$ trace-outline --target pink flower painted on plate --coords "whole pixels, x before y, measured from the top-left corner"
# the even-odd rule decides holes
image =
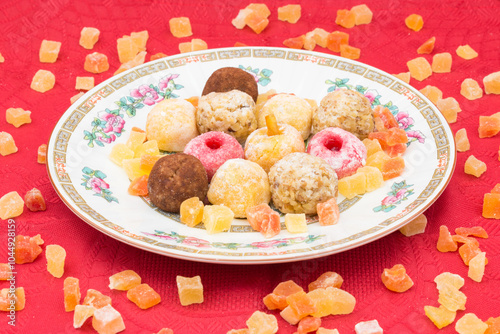
[[[164,77],[160,79],[158,86],[158,88],[162,91],[167,88],[170,86],[168,85],[172,85],[174,84],[173,79],[179,77],[179,74],[171,74],[169,75]]]
[[[425,137],[420,131],[416,130],[410,130],[406,132],[406,133],[409,138],[413,138],[415,139],[411,141],[418,140],[418,142],[423,143],[425,142]]]
[[[97,133],[96,136],[96,141],[97,141],[108,144],[115,141],[116,139],[116,135],[112,134],[106,137],[101,135],[102,134]]]
[[[182,240],[182,244],[187,245],[193,246],[201,248],[209,248],[211,247],[210,242],[206,241],[207,240],[200,239],[193,237],[187,237]]]
[[[112,132],[117,133],[121,133],[125,124],[125,121],[121,116],[106,112],[101,112],[97,115],[102,121],[106,122],[102,127],[102,131],[106,133]]]
[[[395,203],[399,200],[394,196],[388,196],[384,198],[381,203],[384,206],[390,206],[390,205]]]
[[[281,244],[285,245],[287,243],[282,240],[279,239],[275,240],[271,240],[259,242],[255,242],[251,244],[252,246],[260,249],[271,248],[277,247],[277,246]]]
[[[109,184],[108,184],[103,180],[94,176],[87,181],[87,187],[92,189],[94,192],[99,194],[101,193],[103,189],[109,189]]]
[[[372,104],[376,97],[379,95],[377,91],[372,89],[371,89],[364,92],[365,97],[367,97],[370,102],[370,104]]]
[[[131,90],[131,91],[130,95],[133,97],[143,99],[142,102],[145,104],[150,106],[163,100],[163,97],[159,96],[157,92],[152,88],[146,85],[142,85],[135,89]],[[161,86],[161,81],[160,84]]]
[[[409,114],[405,112],[399,112],[395,117],[397,121],[399,124],[400,128],[405,129],[406,129],[412,125],[413,125],[414,121],[410,116],[409,118]]]

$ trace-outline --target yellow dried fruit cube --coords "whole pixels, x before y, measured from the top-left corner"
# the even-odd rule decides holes
[[[19,216],[23,213],[24,205],[24,201],[22,197],[15,190],[4,195],[0,199],[0,219],[5,220]]]
[[[456,50],[457,55],[462,58],[468,60],[475,58],[478,56],[478,53],[474,50],[468,45],[462,45],[464,46],[459,46]]]
[[[127,145],[122,143],[117,143],[119,144],[116,144],[112,147],[111,152],[109,156],[110,160],[112,161],[119,166],[123,166],[122,165],[123,160],[128,159],[133,159],[134,157],[134,151],[131,150]]]
[[[427,78],[432,75],[432,70],[431,66],[425,57],[418,57],[416,58],[411,60],[407,62],[407,66],[410,72],[411,77],[419,81],[421,81]]]
[[[377,152],[382,151],[382,149],[380,143],[377,139],[369,139],[367,138],[362,141],[365,146],[367,150],[367,156],[370,156]]]
[[[61,42],[45,40],[43,40],[39,51],[39,58],[40,62],[45,63],[53,63],[57,60],[59,52],[60,52]]]
[[[450,311],[465,310],[465,306],[467,298],[465,294],[457,289],[457,288],[449,284],[444,284],[439,291],[439,295],[438,302]]]
[[[203,216],[204,203],[197,197],[192,197],[185,200],[181,203],[180,210],[180,221],[190,227],[193,227],[201,223]]]
[[[143,131],[135,131],[133,128],[132,130],[126,143],[126,144],[131,150],[135,151],[137,147],[145,142],[146,138],[146,133]]]
[[[205,228],[209,234],[219,233],[225,231],[229,230],[232,222],[234,218],[234,214],[231,209],[223,205],[209,205],[204,207],[203,214],[202,222],[204,223]]]
[[[467,78],[462,82],[461,87],[460,94],[465,97],[469,100],[473,100],[481,98],[483,95],[483,91],[479,85],[478,82],[471,78]]]
[[[315,28],[312,32],[313,38],[316,44],[324,48],[327,48],[328,36],[330,33],[325,30],[321,28]]]
[[[451,72],[452,62],[452,57],[450,53],[446,52],[442,53],[438,53],[433,56],[432,65],[432,69],[434,73],[447,73]]]
[[[455,326],[455,330],[460,334],[481,334],[485,332],[488,328],[488,324],[479,319],[475,314],[471,313],[466,313],[456,322]]]
[[[333,287],[329,287],[325,288],[316,289],[307,293],[316,308],[316,312],[310,314],[315,317],[322,317],[330,315],[334,315],[349,314],[353,312],[356,302],[355,297],[346,291]]]
[[[30,88],[36,91],[43,93],[50,90],[54,87],[55,83],[55,76],[52,72],[45,70],[38,70],[35,74],[33,78],[31,83]]]
[[[452,323],[455,319],[456,315],[456,311],[451,311],[447,309],[442,305],[440,305],[439,308],[431,306],[424,306],[424,311],[426,315],[434,324],[438,329],[440,329]]]
[[[486,95],[487,94],[500,94],[500,71],[496,72],[495,72],[488,75],[483,78],[483,83]]]
[[[122,64],[120,66],[114,73],[114,75],[121,73],[134,67],[143,64],[145,61],[146,52],[144,51],[140,51],[132,60]]]
[[[397,74],[392,74],[396,77],[406,83],[409,84],[410,80],[411,77],[410,72],[404,72]]]
[[[122,160],[122,166],[127,175],[129,179],[129,180],[133,180],[143,175],[149,175],[150,171],[141,168],[141,158],[135,158],[133,159],[126,159]]]
[[[73,323],[73,327],[76,328],[80,328],[84,324],[87,319],[93,316],[95,309],[96,311],[95,307],[87,305],[76,305],[74,310]]]
[[[451,273],[449,272],[443,272],[435,277],[434,281],[436,284],[437,289],[440,290],[446,285],[450,285],[456,288],[456,289],[460,289],[464,285],[465,281],[460,275]]]
[[[136,272],[132,270],[125,270],[112,275],[109,278],[110,283],[108,288],[123,291],[127,291],[141,284],[142,280],[140,276]]]
[[[191,42],[192,47],[192,51],[197,51],[204,50],[208,49],[208,45],[207,44],[204,40],[200,39],[192,39]]]
[[[285,216],[285,225],[288,232],[293,233],[306,233],[307,231],[307,227],[306,218],[305,214],[295,214],[287,213]]]
[[[203,291],[203,287],[200,276],[188,277],[184,277],[179,275],[176,276],[176,280],[180,302],[182,306],[185,306],[197,303],[203,303],[204,299]]]
[[[383,176],[381,172],[378,168],[371,166],[363,166],[365,167],[358,168],[356,174],[361,173],[365,174],[366,180],[366,192],[370,192],[375,190],[381,187],[384,181]]]
[[[455,137],[456,147],[458,152],[464,152],[469,150],[470,148],[470,143],[468,139],[467,133],[465,128],[461,128],[463,129],[460,129],[456,132]]]
[[[366,191],[366,175],[363,173],[355,173],[354,175],[348,176],[343,178],[338,181],[338,192],[347,198],[350,199],[354,198],[355,196],[364,194]]]
[[[354,13],[355,20],[355,24],[358,25],[367,24],[371,23],[373,15],[372,11],[369,8],[366,4],[362,4],[360,5],[356,5],[351,8],[351,12]]]
[[[235,28],[239,29],[243,29],[246,25],[245,20],[248,15],[253,12],[253,10],[246,8],[244,9],[240,9],[237,16],[231,21],[231,22]]]
[[[139,158],[144,155],[153,155],[151,156],[159,155],[159,151],[158,144],[156,140],[149,140],[140,145],[135,148],[134,153],[134,158]]]
[[[320,326],[316,332],[316,334],[340,334],[338,330],[336,329],[328,329],[321,327]]]
[[[469,263],[468,277],[477,282],[481,282],[484,274],[486,262],[485,252],[480,252],[470,260]]]
[[[78,90],[83,90],[87,91],[93,88],[94,86],[94,77],[78,77],[77,75],[76,80],[75,89]]]
[[[424,233],[427,223],[427,219],[425,215],[421,214],[401,228],[399,230],[402,234],[408,237],[418,234]]]
[[[25,110],[21,108],[8,108],[6,111],[6,119],[7,123],[14,125],[16,128],[19,127],[24,124],[31,123],[31,111]]]
[[[147,30],[143,30],[145,31],[137,32],[131,32],[130,36],[137,48],[138,52],[141,52],[146,50],[146,46],[149,36],[149,34]]]
[[[451,97],[447,97],[449,98],[442,99],[438,99],[436,105],[447,121],[449,123],[455,123],[457,119],[457,114],[462,111],[458,102],[455,98]]]
[[[295,24],[300,19],[301,15],[301,5],[297,4],[290,4],[280,7],[278,7],[278,19],[281,21],[286,21],[290,23]]]
[[[296,325],[301,319],[301,317],[289,306],[285,307],[280,313],[280,316],[291,325]]]
[[[303,48],[307,50],[311,51],[315,48],[316,44],[314,37],[314,33],[312,31],[307,33],[306,34],[305,36]]]
[[[465,173],[479,177],[487,170],[487,165],[483,162],[479,160],[473,155],[472,155],[470,156],[469,156],[465,163],[464,169]]]
[[[179,17],[175,18],[171,18],[169,21],[170,32],[171,32],[173,36],[178,38],[187,37],[192,35],[192,30],[189,18],[187,17]]]
[[[192,50],[192,43],[190,42],[182,42],[178,44],[179,50],[180,53],[184,53],[191,52]]]
[[[84,27],[81,31],[79,43],[79,45],[86,49],[92,49],[97,42],[99,38],[100,32],[97,28],[88,27]]]
[[[431,85],[428,85],[426,86],[419,91],[426,96],[429,100],[436,105],[438,100],[441,99],[442,99],[443,94],[441,90],[440,89],[436,87]]]
[[[139,51],[137,46],[133,39],[129,36],[126,35],[122,37],[117,39],[117,49],[120,63],[125,63],[130,61],[133,60]]]
[[[58,245],[47,245],[46,248],[45,253],[47,261],[47,268],[48,272],[54,276],[54,277],[59,278],[63,276],[64,272],[64,267],[66,256],[66,252],[64,248]]]
[[[250,333],[254,333],[269,334],[277,333],[278,329],[278,323],[276,318],[274,315],[265,313],[260,311],[255,311],[246,322],[246,324],[250,332]]]

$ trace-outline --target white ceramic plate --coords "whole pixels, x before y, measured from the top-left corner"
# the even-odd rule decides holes
[[[320,257],[354,248],[380,238],[400,228],[430,206],[444,190],[454,170],[456,154],[452,132],[444,118],[431,102],[415,89],[383,71],[355,61],[327,54],[290,49],[255,47],[208,50],[172,56],[147,63],[111,78],[95,87],[76,102],[64,113],[53,132],[48,145],[47,166],[51,180],[60,197],[72,211],[96,229],[120,241],[145,250],[182,259],[205,262],[243,264],[288,262]],[[133,125],[144,129],[148,112],[163,98],[187,98],[200,95],[207,79],[216,69],[227,66],[240,67],[254,74],[261,94],[270,89],[320,101],[329,91],[339,88],[358,90],[369,98],[373,106],[380,104],[389,107],[407,133],[410,143],[404,156],[407,167],[401,176],[387,181],[376,191],[348,200],[339,195],[338,201],[341,211],[339,224],[332,226],[320,226],[313,217],[309,217],[308,232],[303,234],[290,234],[284,229],[278,236],[267,240],[258,232],[254,232],[245,220],[235,220],[229,232],[210,235],[201,227],[189,228],[179,222],[178,216],[162,212],[150,205],[146,199],[127,195],[129,181],[124,171],[107,158],[114,143],[124,143]]]

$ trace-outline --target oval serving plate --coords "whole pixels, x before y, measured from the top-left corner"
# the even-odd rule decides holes
[[[89,91],[65,112],[53,130],[48,146],[47,167],[53,186],[66,205],[83,220],[98,230],[127,244],[152,252],[182,259],[204,262],[240,264],[277,263],[317,258],[351,249],[378,239],[400,228],[421,213],[439,197],[450,180],[455,166],[456,154],[453,136],[447,122],[434,105],[417,90],[385,72],[358,62],[328,54],[289,49],[262,47],[244,47],[206,50],[187,54],[181,54],[146,63],[109,79]],[[308,217],[308,232],[303,234],[290,234],[284,229],[274,238],[266,239],[258,232],[253,231],[246,220],[236,218],[229,232],[208,235],[202,225],[192,229],[180,223],[178,215],[162,212],[149,203],[148,198],[130,196],[127,192],[129,181],[124,171],[107,158],[114,144],[125,143],[133,126],[145,128],[147,113],[161,100],[167,98],[187,98],[200,95],[207,79],[216,69],[227,66],[239,67],[253,74],[258,84],[260,94],[272,89],[319,101],[329,92],[340,88],[356,90],[365,95],[374,106],[381,105],[388,107],[406,132],[410,141],[404,156],[406,167],[401,176],[384,182],[383,186],[375,191],[348,200],[339,194],[338,201],[341,212],[339,224],[331,226],[320,226],[315,217]]]

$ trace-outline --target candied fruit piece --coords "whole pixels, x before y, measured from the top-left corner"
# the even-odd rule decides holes
[[[382,148],[379,141],[376,139],[369,139],[367,138],[362,141],[365,146],[367,150],[367,156],[370,156],[377,152],[382,151]]]
[[[500,332],[500,317],[496,317],[496,318],[491,317],[485,322],[488,326],[488,329],[483,333],[485,334],[499,334]]]
[[[382,334],[383,330],[380,326],[377,320],[370,320],[368,321],[360,322],[355,325],[355,330],[356,334]]]
[[[347,44],[341,44],[340,47],[340,56],[350,59],[356,60],[354,59],[359,59],[360,55],[360,49],[349,45]]]
[[[470,156],[469,156],[465,163],[464,168],[466,174],[474,175],[476,177],[480,177],[487,169],[487,167],[485,163],[479,160],[473,155],[472,155]]]
[[[137,158],[133,159],[126,159],[122,160],[122,166],[127,175],[129,179],[129,180],[133,180],[143,175],[149,175],[150,171],[145,169],[141,168],[141,158]]]
[[[46,210],[46,206],[45,201],[41,193],[41,191],[36,188],[33,188],[27,192],[25,196],[24,201],[29,210],[33,212],[36,211],[44,211]]]
[[[231,209],[223,205],[208,205],[204,207],[202,222],[203,221],[205,228],[209,234],[219,233],[225,231],[229,230],[234,217],[234,214]]]
[[[334,31],[328,35],[327,42],[327,48],[332,51],[335,52],[340,52],[341,50],[341,45],[348,45],[349,40],[349,36],[347,33],[339,31]]]
[[[494,188],[489,192],[491,193],[500,194],[500,183],[497,183]]]
[[[43,144],[38,147],[37,156],[37,162],[41,164],[46,164],[47,144]]]
[[[192,35],[192,30],[189,18],[187,17],[178,17],[174,18],[171,18],[169,21],[170,32],[171,32],[173,36],[178,38],[187,37]]]
[[[190,42],[181,42],[183,43],[179,43],[179,52],[182,53],[191,52],[192,50],[192,43]]]
[[[314,303],[317,308],[317,312],[311,315],[320,317],[320,311],[323,306],[322,312],[324,313],[328,312],[328,314],[335,315],[349,314],[353,312],[356,304],[356,298],[348,292],[337,288],[331,287],[327,287],[324,291],[320,288],[312,291],[307,294],[313,299]],[[327,300],[324,299],[322,300],[327,303],[320,305],[316,300],[321,300],[321,296],[322,292],[326,296]]]
[[[377,128],[378,131],[381,131],[386,130],[392,128],[397,128],[399,127],[398,123],[396,119],[389,109],[380,105],[377,105],[373,110],[373,114],[375,121],[376,127],[377,125],[377,120],[379,120],[379,125]]]
[[[411,77],[419,81],[422,81],[432,75],[432,70],[431,66],[427,60],[423,57],[417,57],[407,62],[407,66],[410,72]]]
[[[409,84],[410,80],[411,77],[410,72],[401,72],[403,73],[395,74],[394,75],[394,76],[406,83]]]
[[[338,181],[338,192],[347,198],[351,199],[366,192],[366,175],[363,173],[356,173],[352,175],[343,178]]]
[[[306,334],[310,332],[314,332],[320,327],[321,323],[321,318],[309,316],[306,316],[306,317],[300,320],[298,324],[297,333],[300,334]]]
[[[87,91],[93,88],[94,86],[94,77],[78,77],[77,75],[76,80],[75,89],[78,90],[83,90]]]
[[[117,333],[125,330],[125,325],[122,318],[121,314],[110,305],[105,305],[107,306],[95,310],[93,316],[92,321],[92,325],[95,330],[100,334],[106,334]]]
[[[478,130],[479,134],[479,138],[483,138],[492,137],[496,135],[500,132],[500,117],[495,114],[494,115],[488,116],[479,116],[479,126]]]
[[[433,36],[422,44],[417,50],[417,53],[420,54],[428,54],[432,53],[433,50],[435,45],[436,38]]]
[[[25,292],[23,287],[19,287],[15,289],[13,294],[11,288],[4,288],[0,290],[0,311],[5,311],[9,312],[14,311],[19,311],[24,309],[26,300],[25,296]]]
[[[488,75],[483,78],[483,83],[486,95],[487,94],[500,94],[500,71],[496,72],[495,72]]]
[[[288,232],[293,233],[306,233],[307,231],[307,227],[306,218],[305,214],[293,214],[287,213],[285,216],[285,225]]]
[[[83,305],[87,305],[95,307],[97,309],[99,309],[112,304],[112,302],[111,297],[107,296],[96,290],[92,289],[88,289],[85,297],[83,303]]]
[[[80,292],[79,281],[77,278],[71,277],[67,277],[64,281],[64,301],[65,311],[68,312],[75,310],[76,305],[80,304],[81,294]]]
[[[125,144],[121,143],[118,143],[113,146],[110,153],[109,158],[112,161],[119,166],[123,166],[123,160],[130,159],[134,158],[134,151],[130,149],[130,147]]]
[[[421,16],[417,14],[411,14],[405,19],[405,23],[408,28],[410,29],[418,32],[419,31],[423,28],[424,22],[422,16]]]
[[[21,108],[8,108],[6,111],[6,119],[7,123],[14,125],[17,128],[24,124],[31,123],[31,111],[25,110]]]
[[[135,271],[131,270],[125,270],[112,275],[109,278],[110,283],[108,288],[123,291],[127,291],[136,286],[141,284],[141,278]]]
[[[456,242],[465,244],[466,243],[470,243],[475,246],[479,247],[479,242],[474,238],[467,237],[462,235],[452,235],[452,239]]]
[[[401,175],[405,167],[404,159],[401,156],[391,157],[384,152],[383,151],[379,151],[367,158],[366,165],[375,167],[379,169],[382,173],[384,181]]]
[[[123,64],[133,60],[138,53],[139,51],[137,44],[134,41],[130,36],[126,35],[122,37],[117,39],[117,50],[119,58],[119,62]]]
[[[145,31],[135,32],[130,33],[130,37],[133,41],[137,48],[138,52],[141,52],[146,51],[146,45],[149,38],[149,34],[147,30],[143,30]]]
[[[331,271],[327,271],[318,277],[315,281],[311,282],[308,286],[308,290],[311,291],[321,288],[325,289],[328,287],[341,288],[343,281],[342,277],[337,273]]]
[[[447,121],[449,123],[455,123],[457,119],[457,114],[462,111],[458,102],[455,98],[451,97],[447,97],[449,98],[442,99],[438,99],[436,103],[436,105]]]
[[[148,187],[147,187],[149,175],[142,175],[132,181],[128,188],[128,192],[130,195],[137,196],[144,196],[148,195]]]
[[[485,252],[480,252],[470,260],[469,263],[468,277],[477,282],[481,282],[484,274],[486,262]]]
[[[280,7],[278,7],[278,19],[282,21],[286,21],[290,23],[295,24],[300,19],[301,15],[301,6],[297,4],[290,4]]]
[[[91,73],[96,73],[96,74],[104,72],[108,70],[109,70],[109,64],[107,56],[101,53],[95,52],[94,53],[88,54],[85,59],[84,67],[84,71],[85,70]]]
[[[464,227],[459,227],[455,229],[455,233],[459,235],[461,235],[467,237],[471,235],[477,237],[484,238],[488,238],[488,235],[484,228],[480,226],[475,226],[470,228]]]
[[[266,17],[262,16],[257,12],[256,11],[252,11],[246,16],[244,21],[246,25],[248,25],[255,33],[259,34],[268,26],[269,22],[269,21]]]
[[[466,313],[456,322],[455,326],[455,330],[460,334],[482,334],[488,329],[488,325],[477,317],[474,313]]]
[[[145,142],[146,138],[146,133],[143,131],[139,131],[132,129],[132,130],[126,143],[127,147],[128,147],[132,150],[135,151],[137,147]]]
[[[193,227],[201,223],[203,216],[204,205],[202,201],[197,197],[192,197],[185,200],[181,203],[180,210],[180,221],[190,227]]]
[[[411,288],[414,284],[410,277],[406,272],[406,270],[403,265],[399,264],[395,264],[391,269],[384,269],[381,278],[383,283],[386,287],[388,289],[395,292],[404,292]]]
[[[150,56],[150,61],[152,61],[163,58],[167,57],[167,55],[161,52],[159,52]]]
[[[134,149],[134,158],[139,158],[146,154],[149,155],[159,155],[159,151],[158,144],[156,140],[150,140],[141,144]]]
[[[84,95],[86,93],[81,92],[75,95],[70,98],[70,102],[71,104],[75,103],[78,99]]]
[[[83,305],[76,305],[74,310],[73,321],[73,327],[76,328],[80,328],[84,324],[87,319],[93,316],[95,309],[93,306]]]
[[[203,292],[203,287],[200,276],[188,277],[184,277],[180,275],[176,276],[176,280],[178,291],[179,299],[182,306],[185,306],[197,303],[203,303],[204,299]]]
[[[439,237],[437,243],[437,249],[441,252],[445,252],[456,251],[458,247],[456,243],[453,239],[446,225],[441,225],[440,228]]]
[[[485,218],[489,218],[500,219],[500,194],[498,193],[486,193],[484,196],[483,203],[482,216]]]
[[[459,46],[456,50],[457,55],[462,58],[468,60],[475,58],[478,56],[478,53],[474,50],[468,45],[461,45],[463,46]]]
[[[337,329],[328,329],[321,327],[316,331],[316,334],[340,334]]]
[[[317,209],[319,224],[322,226],[334,225],[338,222],[340,213],[336,198],[332,198],[324,202],[317,204]]]
[[[307,293],[303,291],[299,291],[286,297],[286,300],[289,306],[300,319],[308,315],[315,313],[317,310],[316,305],[315,307],[314,302]]]
[[[64,267],[66,256],[66,252],[64,248],[58,245],[46,245],[45,255],[47,260],[47,271],[55,277],[60,279],[64,273]]]
[[[276,318],[274,315],[265,313],[260,311],[255,311],[246,322],[246,324],[250,332],[250,333],[267,334],[272,334],[277,333],[278,329],[278,323]]]
[[[42,251],[40,244],[37,237],[32,237],[20,235],[15,236],[15,263],[17,264],[30,263],[34,261]]]
[[[370,166],[366,166],[358,168],[357,173],[360,173],[365,174],[366,180],[366,192],[370,192],[375,190],[381,187],[383,183],[384,182],[382,173],[378,168]]]
[[[61,42],[45,40],[43,40],[40,47],[39,54],[39,58],[40,62],[45,63],[55,63],[58,57],[59,51],[60,53]]]
[[[427,219],[425,215],[421,214],[414,219],[398,230],[402,233],[402,234],[408,237],[418,234],[424,233],[427,223]]]
[[[17,217],[23,213],[24,206],[24,202],[20,195],[15,191],[13,191],[6,194],[0,198],[0,219],[7,220],[7,219]]]
[[[450,284],[444,284],[439,291],[439,295],[438,302],[450,311],[465,310],[465,306],[467,298],[464,293],[458,290],[457,288]]]
[[[282,282],[277,285],[273,291],[273,292],[265,296],[263,300],[264,303],[269,310],[279,309],[282,310],[288,306],[288,304],[286,301],[286,297],[293,294],[304,290],[299,286],[292,280],[287,280],[289,281]]]
[[[441,90],[440,89],[436,87],[431,85],[428,85],[426,86],[419,91],[424,94],[429,100],[436,105],[438,100],[442,99],[443,94]]]
[[[146,53],[145,51],[141,51],[131,60],[124,63],[120,65],[120,66],[114,73],[114,75],[121,73],[134,67],[143,64],[145,61]]]
[[[244,8],[246,9],[243,9],[239,10],[238,14],[232,21],[233,26],[234,26],[238,29],[243,29],[246,25],[245,20],[248,15],[253,11],[250,9]]]
[[[443,272],[435,277],[434,282],[436,283],[438,291],[439,290],[441,290],[444,285],[450,285],[456,288],[456,289],[460,289],[464,285],[465,281],[464,280],[460,275],[451,273],[449,272]]]
[[[373,17],[373,13],[372,12],[366,4],[362,4],[360,5],[352,6],[351,11],[354,15],[355,21],[355,25],[359,25],[372,23],[371,22]]]
[[[290,38],[287,39],[283,41],[283,44],[288,47],[290,48],[297,49],[302,49],[304,45],[305,41],[305,35],[301,35],[301,36]]]
[[[259,231],[263,234],[265,238],[270,238],[275,236],[281,232],[281,226],[279,213],[270,208],[267,203],[263,203],[256,206],[251,207],[247,208],[246,212],[247,220],[254,230]]]
[[[84,27],[81,31],[80,36],[79,45],[86,49],[92,49],[97,42],[99,38],[100,32],[97,28],[89,27]]]
[[[452,62],[452,57],[450,53],[446,52],[442,53],[438,53],[433,56],[432,65],[432,69],[434,73],[447,73],[451,72]]]
[[[316,46],[316,42],[314,38],[314,35],[312,31],[306,33],[305,36],[303,48],[310,51],[314,50],[315,46]]]
[[[462,82],[461,87],[460,94],[469,100],[473,100],[481,98],[483,95],[483,91],[479,85],[478,82],[473,79],[469,78],[467,78]]]
[[[145,154],[141,156],[140,164],[140,168],[149,171],[151,171],[154,165],[159,159],[163,157],[162,155],[153,155]]]
[[[315,28],[312,32],[313,38],[316,44],[324,48],[328,47],[327,46],[329,32],[321,28]]]
[[[50,90],[54,87],[55,83],[55,76],[52,72],[45,70],[38,70],[35,74],[32,80],[30,88],[38,92],[42,93],[46,92]]]
[[[291,325],[295,325],[300,321],[301,317],[299,317],[293,309],[289,306],[287,306],[280,312],[280,316]]]
[[[269,9],[266,4],[262,3],[251,3],[245,8],[251,10],[259,14],[260,16],[268,18],[271,13]]]
[[[468,151],[470,148],[470,144],[465,127],[457,131],[455,135],[455,139],[457,151],[462,152]]]
[[[356,18],[354,13],[349,10],[345,9],[340,9],[338,10],[337,11],[337,15],[335,21],[335,23],[345,28],[351,28],[355,26],[356,22]]]
[[[192,47],[192,51],[197,51],[204,50],[208,49],[208,45],[207,44],[204,40],[200,39],[192,39],[191,41]]]
[[[445,327],[452,323],[455,319],[456,315],[456,311],[451,311],[447,309],[442,305],[440,305],[439,308],[431,306],[424,306],[424,311],[426,315],[434,324],[438,329]]]
[[[0,263],[0,280],[5,280],[9,279],[12,275],[12,272],[11,265],[7,263]]]
[[[161,302],[161,298],[159,294],[147,284],[143,283],[135,286],[127,291],[127,298],[134,303],[141,309],[147,309],[153,307]]]
[[[459,249],[459,253],[461,257],[464,262],[464,264],[468,266],[471,259],[481,252],[480,248],[479,247],[479,243],[474,243],[470,242],[468,243],[464,243]],[[486,260],[486,265],[487,263],[487,258]]]
[[[17,152],[18,150],[17,146],[16,146],[13,138],[12,135],[6,132],[0,132],[0,153],[3,157],[4,156]],[[5,219],[7,218],[3,218],[1,219]],[[1,214],[0,217],[2,217]],[[1,203],[1,199],[0,202]]]

